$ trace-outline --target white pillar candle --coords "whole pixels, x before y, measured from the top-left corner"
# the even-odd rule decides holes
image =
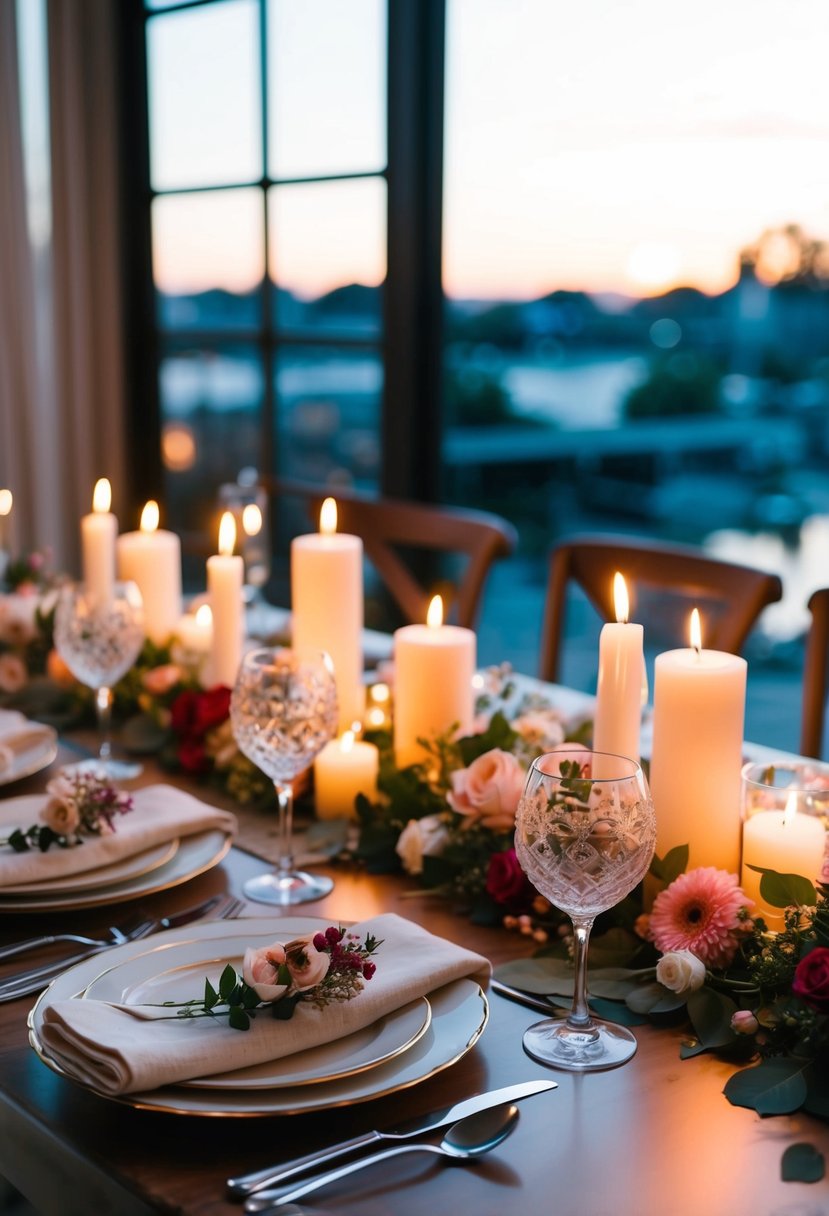
[[[442,601],[437,595],[431,603],[426,625],[408,625],[396,631],[394,637],[394,744],[397,767],[403,767],[425,760],[426,754],[417,738],[431,739],[456,727],[459,735],[470,734],[474,719],[474,698],[473,679],[476,662],[476,638],[474,632],[463,627],[442,625]]]
[[[336,505],[333,499],[326,499],[321,512],[319,533],[297,536],[291,543],[291,566],[292,643],[295,648],[328,652],[334,667],[339,710],[339,729],[343,731],[362,721],[365,707],[362,642],[364,604],[363,599],[363,546],[359,537],[336,532]]]
[[[6,488],[0,488],[0,551],[4,551],[10,549],[9,526],[9,518],[11,514],[13,503],[13,496],[12,491]]]
[[[358,794],[363,794],[370,800],[375,800],[377,793],[377,780],[379,768],[379,753],[376,746],[364,740],[356,740],[352,731],[346,731],[341,737],[326,744],[314,762],[315,807],[317,816],[322,819],[345,818],[356,818],[355,801]]]
[[[116,547],[119,579],[135,581],[141,591],[144,607],[145,631],[152,641],[159,645],[169,640],[175,629],[181,615],[182,602],[181,581],[181,544],[178,536],[168,530],[158,530],[159,512],[157,503],[151,499],[145,506],[141,517],[140,530],[123,534],[118,537]]]
[[[827,833],[820,818],[798,812],[796,791],[791,791],[784,811],[761,811],[747,818],[743,826],[743,848],[741,886],[746,895],[755,901],[755,913],[762,916],[769,927],[779,930],[784,927],[783,910],[767,904],[760,897],[761,874],[748,867],[754,866],[774,870],[782,874],[795,874],[814,882],[819,878],[823,867]]]
[[[638,760],[640,755],[640,735],[644,658],[642,625],[628,622],[629,602],[624,578],[618,572],[614,579],[614,600],[616,623],[606,623],[601,630],[600,639],[599,668],[593,744],[596,752],[616,754]]]
[[[230,511],[222,515],[219,532],[219,553],[207,559],[207,584],[213,624],[211,653],[208,682],[233,687],[242,655],[243,629],[243,558],[232,553],[235,543],[235,522]]]
[[[702,649],[697,609],[692,614],[692,648],[667,652],[657,656],[655,666],[653,732],[650,783],[657,821],[657,853],[662,857],[674,846],[689,844],[689,869],[706,864],[738,874],[740,861],[740,791],[747,665],[740,656]]]
[[[108,479],[101,478],[94,487],[92,512],[81,519],[81,527],[83,579],[87,592],[95,597],[100,604],[109,604],[112,599],[115,579],[115,547],[117,532],[117,519],[110,511],[111,499],[111,488]]]

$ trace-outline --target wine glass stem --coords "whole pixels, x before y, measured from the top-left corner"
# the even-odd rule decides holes
[[[104,762],[109,760],[111,756],[111,726],[113,695],[111,689],[107,687],[103,687],[96,690],[96,709],[98,729],[101,737],[99,752],[99,759]]]
[[[593,922],[592,918],[573,918],[574,938],[575,987],[572,1008],[567,1020],[568,1025],[577,1030],[590,1025],[592,1021],[587,1001],[587,961],[588,941]]]
[[[278,862],[278,869],[280,873],[287,874],[293,871],[294,863],[292,841],[293,795],[291,786],[275,783],[275,787],[278,804],[278,847],[279,851]]]

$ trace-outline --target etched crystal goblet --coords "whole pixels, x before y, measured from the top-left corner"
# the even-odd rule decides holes
[[[111,594],[102,598],[81,584],[67,586],[61,591],[55,611],[54,640],[58,653],[72,673],[81,683],[95,690],[95,700],[98,728],[101,738],[98,757],[70,767],[103,770],[110,779],[125,779],[138,776],[143,768],[139,763],[115,760],[112,755],[111,724],[113,697],[112,688],[131,668],[140,654],[145,638],[142,597],[134,582],[115,582]]]
[[[242,660],[232,694],[230,713],[233,732],[240,750],[274,782],[279,810],[279,856],[276,871],[248,880],[243,887],[246,897],[264,903],[287,905],[319,899],[333,888],[332,879],[296,870],[293,854],[293,793],[291,782],[308,767],[325,744],[336,735],[338,720],[336,686],[329,658],[321,652],[306,652],[285,647],[266,647],[250,651]]]
[[[531,1026],[524,1035],[524,1048],[531,1057],[554,1067],[580,1072],[612,1068],[625,1062],[636,1052],[636,1039],[625,1027],[592,1017],[588,1006],[586,984],[589,934],[596,916],[621,901],[642,880],[650,865],[656,838],[656,820],[647,782],[640,765],[630,758],[576,748],[546,753],[533,761],[516,815],[515,847],[519,862],[536,889],[572,919],[575,942],[575,985],[572,1009],[567,1017],[546,1019]]]

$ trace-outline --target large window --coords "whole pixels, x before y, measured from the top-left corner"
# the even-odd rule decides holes
[[[144,39],[147,91],[151,252],[154,296],[148,348],[155,354],[164,499],[172,526],[204,534],[215,511],[217,486],[252,465],[264,473],[376,488],[380,479],[380,414],[385,372],[382,294],[386,273],[386,0],[227,0],[185,4],[146,0]]]

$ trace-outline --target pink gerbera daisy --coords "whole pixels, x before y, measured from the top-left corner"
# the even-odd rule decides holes
[[[740,888],[736,876],[713,867],[701,867],[681,875],[656,897],[650,917],[650,937],[661,952],[685,949],[692,951],[708,967],[726,967],[733,958],[741,937],[750,925],[746,912],[752,903]]]

